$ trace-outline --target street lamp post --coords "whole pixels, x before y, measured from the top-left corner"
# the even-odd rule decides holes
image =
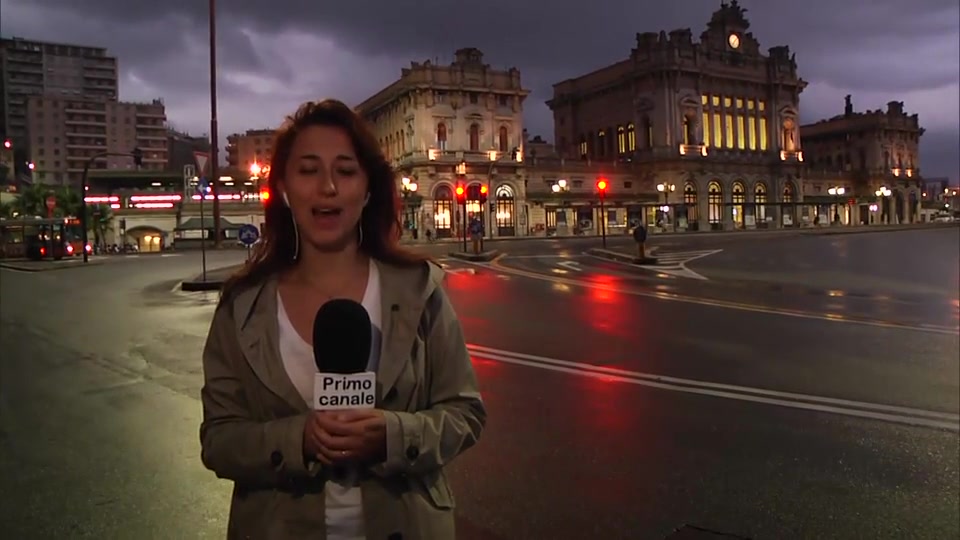
[[[671,183],[664,182],[657,185],[656,187],[659,192],[663,193],[664,197],[664,204],[661,208],[661,211],[666,215],[668,220],[672,225],[675,232],[676,228],[676,224],[675,221],[670,213],[669,198],[669,193],[670,193],[676,190],[676,185]]]
[[[837,202],[835,203],[835,207],[834,222],[842,222],[839,213],[839,208],[841,204],[842,198],[845,193],[845,187],[832,187],[828,188],[828,194],[837,198]]]
[[[890,196],[893,192],[885,186],[881,186],[878,190],[875,191],[875,196],[879,199],[881,203],[881,224],[885,220],[889,223],[889,206],[888,202],[885,198]]]
[[[401,180],[401,195],[405,214],[404,221],[404,230],[408,222],[412,222],[413,213],[409,204],[409,198],[417,192],[418,188],[418,184],[410,179],[409,177],[403,177]]]
[[[88,175],[90,167],[94,161],[100,158],[114,156],[118,157],[127,156],[133,157],[135,166],[139,169],[142,164],[142,151],[138,148],[134,148],[131,153],[101,152],[90,156],[85,162],[81,179],[80,194],[81,203],[80,216],[83,259],[83,263],[88,263],[89,259],[88,240],[88,232],[86,196]]]
[[[566,179],[560,179],[551,186],[551,191],[555,194],[561,197],[565,193],[569,190],[568,183]],[[566,223],[566,208],[561,201],[561,208],[563,208],[564,216],[564,223],[565,227],[568,227]],[[556,217],[554,223],[555,234],[557,234],[557,229],[559,228],[557,224]],[[555,216],[557,215],[555,211]]]
[[[218,153],[218,134],[216,54],[216,0],[209,0],[209,46],[210,68],[210,100],[211,104],[210,133],[209,183],[213,197],[214,247],[219,248],[221,244],[219,186]]]

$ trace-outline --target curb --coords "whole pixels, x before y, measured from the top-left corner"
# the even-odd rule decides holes
[[[181,282],[181,290],[185,292],[219,291],[225,282],[221,280],[209,280],[207,281],[185,281]]]
[[[487,251],[478,254],[458,252],[450,252],[448,255],[449,257],[470,262],[488,262],[500,255],[500,251],[495,250]]]
[[[845,235],[864,234],[888,232],[886,233],[926,230],[946,229],[953,227],[957,227],[957,225],[952,223],[947,223],[943,224],[919,225],[892,227],[860,228],[848,230],[836,229],[810,230],[800,233],[806,235],[822,236]]]
[[[86,263],[79,263],[59,264],[49,263],[52,265],[47,267],[39,266],[24,266],[6,263],[0,263],[0,268],[21,272],[27,272],[31,273],[55,271],[76,268],[80,268],[94,266],[103,264],[103,261],[93,261]]]
[[[592,248],[586,251],[589,254],[598,257],[619,262],[623,262],[631,264],[651,265],[655,265],[659,262],[657,258],[648,256],[641,259],[641,258],[610,250],[598,248]]]

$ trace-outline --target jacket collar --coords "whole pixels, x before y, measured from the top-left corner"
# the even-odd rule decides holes
[[[378,373],[378,402],[382,401],[394,386],[410,359],[410,355],[426,302],[443,280],[444,271],[430,262],[406,268],[377,261],[380,276],[383,336]],[[238,292],[233,301],[233,313],[239,343],[247,362],[265,387],[282,399],[298,413],[309,409],[284,370],[279,350],[279,334],[276,275],[258,284]]]

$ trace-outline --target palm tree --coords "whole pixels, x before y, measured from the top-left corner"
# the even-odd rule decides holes
[[[56,201],[56,206],[53,211],[53,217],[57,218],[74,217],[80,217],[82,202],[78,192],[64,186],[51,186],[39,184],[34,184],[21,190],[19,198],[13,203],[13,210],[24,216],[48,216],[48,211],[46,205],[47,198],[52,195]],[[105,239],[105,232],[112,223],[114,216],[109,205],[99,204],[87,204],[86,220],[89,232],[93,232],[95,244],[101,245]]]

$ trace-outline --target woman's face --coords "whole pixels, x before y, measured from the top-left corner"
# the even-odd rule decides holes
[[[336,251],[357,240],[358,224],[368,197],[368,179],[356,156],[353,145],[346,131],[341,128],[328,126],[312,126],[302,130],[294,141],[283,178],[279,183],[281,195],[285,193],[302,241],[322,251]]]

